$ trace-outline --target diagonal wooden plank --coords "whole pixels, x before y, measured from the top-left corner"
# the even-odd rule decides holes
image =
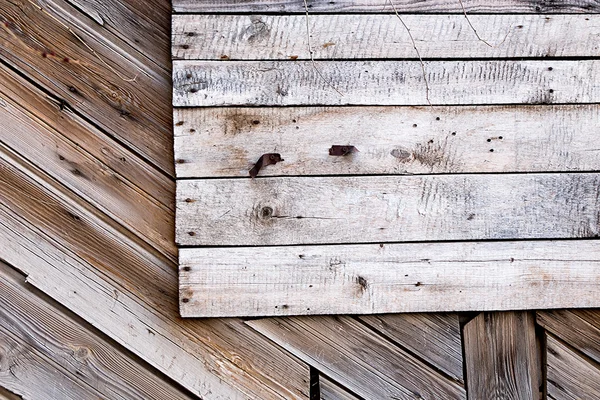
[[[463,13],[463,8],[470,13],[600,13],[600,6],[595,0],[563,0],[548,2],[534,2],[526,0],[496,0],[492,2],[483,0],[462,0],[462,4],[458,1],[449,1],[439,0],[416,2],[412,0],[393,0],[394,4],[399,11],[405,13]],[[201,1],[193,0],[173,0],[173,7],[176,12],[235,13],[269,12],[300,13],[305,12],[304,2],[295,0],[205,0]],[[337,13],[352,12],[367,12],[390,13],[394,11],[388,0],[356,0],[314,1],[307,1],[310,12],[333,12]]]
[[[16,394],[1,386],[0,387],[0,399],[3,400],[22,400],[22,397]]]
[[[548,395],[557,400],[567,400],[592,399],[597,398],[600,391],[600,365],[589,361],[581,357],[575,352],[559,340],[548,334],[547,341],[547,385]]]
[[[310,47],[308,39],[305,15],[194,15],[173,15],[172,38],[173,59],[203,60],[306,60],[311,58],[310,48],[315,59],[419,59],[405,26],[393,14],[383,15],[372,14],[352,15],[337,14],[315,15],[309,17]],[[555,16],[533,15],[475,15],[466,20],[463,15],[403,15],[402,20],[410,29],[411,36],[418,44],[418,52],[423,59],[462,58],[591,57],[598,55],[597,39],[600,32],[600,15],[559,15]],[[486,39],[494,45],[488,45],[474,34],[471,25],[476,26],[479,37]]]
[[[168,102],[170,86],[169,73],[129,47],[116,37],[63,0],[19,0],[12,2],[3,2],[0,8],[0,38],[1,42],[0,51],[3,61],[41,85],[54,96],[65,101],[108,133],[128,146],[168,174],[173,172],[171,136],[171,108]],[[77,37],[85,41],[85,46]]]
[[[192,108],[174,109],[176,170],[178,178],[209,177],[247,177],[249,171],[261,155],[268,152],[279,152],[286,161],[273,168],[263,168],[259,176],[288,175],[413,174],[473,172],[600,171],[600,149],[597,145],[596,125],[588,122],[600,119],[600,105],[560,105],[553,106],[371,107],[304,107]],[[360,150],[349,157],[330,157],[327,149],[334,144],[352,144]]]
[[[321,400],[359,400],[357,397],[337,385],[327,377],[320,375],[319,379],[320,387],[320,392]]]
[[[532,313],[522,312],[505,312],[501,313],[481,313],[463,327],[467,391],[470,400],[507,399],[517,399],[530,400],[539,398],[538,378],[540,374],[535,333],[535,321]]]
[[[446,374],[451,378],[459,382],[463,383],[463,365],[461,333],[458,314],[417,313],[419,314],[395,314],[364,316],[358,317],[362,321],[389,339],[407,349]]]
[[[290,352],[363,398],[376,399],[392,398],[411,399],[466,399],[464,390],[461,386],[436,373],[421,362],[404,351],[376,334],[357,321],[349,317],[332,318],[328,317],[293,317],[286,318],[251,320],[246,323]]]
[[[299,177],[244,179],[178,180],[177,185],[176,242],[185,246],[211,245],[257,245],[371,243],[410,241],[592,238],[600,234],[600,174],[596,173],[536,174],[389,176],[337,177]]]
[[[225,399],[252,398],[279,399],[283,398],[302,399],[308,397],[308,367],[237,320],[183,320],[178,317],[177,298],[177,277],[175,265],[122,232],[84,203],[64,192],[51,182],[35,182],[36,173],[3,150],[0,171],[0,203],[2,210],[0,221],[0,258],[28,273],[28,281],[86,320],[119,343],[189,390],[207,399]],[[33,201],[19,201],[25,198]]]
[[[354,314],[433,311],[498,310],[575,307],[599,307],[597,278],[600,274],[600,247],[597,240],[577,241],[559,241],[475,242],[312,246],[285,246],[258,249],[254,247],[232,248],[180,248],[180,312],[185,317],[216,316],[251,316],[347,313]]]
[[[0,318],[3,329],[20,338],[39,353],[46,357],[105,397],[113,399],[189,399],[196,397],[186,393],[150,369],[142,362],[131,357],[125,351],[95,332],[80,319],[75,317],[47,297],[26,286],[24,277],[0,261],[0,306]]]
[[[203,106],[257,105],[266,106],[319,105],[440,105],[587,103],[600,102],[600,60],[520,61],[509,60],[455,61],[424,61],[427,79],[425,83],[421,62],[415,61],[318,61],[318,75],[310,61],[173,61],[173,104],[180,107]]]

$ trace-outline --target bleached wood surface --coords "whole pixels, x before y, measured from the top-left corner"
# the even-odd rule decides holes
[[[493,1],[479,0],[462,0],[466,12],[474,13],[591,13],[600,11],[600,6],[596,0],[557,0],[549,2],[522,0],[497,0]],[[292,0],[173,0],[174,12],[251,12],[255,13],[264,12],[280,12],[301,13],[305,12],[304,1]],[[390,13],[394,11],[388,0],[350,0],[320,1],[308,0],[307,2],[310,12],[333,12],[337,13],[350,12],[369,12]],[[433,0],[425,1],[403,0],[394,0],[394,4],[400,13],[462,13],[463,10],[459,1]]]
[[[179,245],[268,245],[455,240],[587,238],[599,235],[598,200],[600,196],[600,174],[596,173],[564,174],[534,174],[391,176],[345,177],[300,177],[241,179],[179,180],[177,184],[177,215],[176,238]]]
[[[427,311],[500,310],[572,307],[597,307],[600,303],[597,278],[600,274],[600,247],[597,240],[569,241],[476,242],[310,246],[257,248],[180,248],[180,298],[186,300],[179,304],[184,317],[199,317],[229,315],[255,316],[313,314],[358,314]]]
[[[173,61],[173,105],[181,107],[198,106],[258,105],[420,105],[538,104],[557,103],[589,103],[600,102],[600,60],[547,60],[523,61],[503,60],[481,61],[424,61],[429,93],[426,88],[422,67],[420,61],[316,61],[318,72],[310,61]]]
[[[175,110],[175,148],[177,178],[225,177],[248,176],[248,171],[263,153],[280,152],[285,162],[260,170],[260,176],[287,175],[410,174],[468,172],[600,171],[600,150],[596,120],[600,122],[600,107],[596,105],[559,105],[553,106],[373,107],[184,108]],[[349,157],[330,157],[327,149],[334,144],[349,144],[357,147],[360,151]]]
[[[599,55],[600,41],[600,15],[471,15],[468,22],[463,15],[407,15],[402,18],[416,42],[421,58],[503,58],[526,57],[591,57]],[[172,54],[174,59],[220,60],[225,59],[270,60],[310,59],[309,48],[305,15],[174,15],[172,22]],[[315,59],[380,59],[384,58],[419,59],[406,29],[394,14],[382,15],[365,14],[361,15],[328,14],[309,16],[310,45]],[[477,30],[478,35],[488,42],[491,46],[480,40],[469,25],[469,21]]]

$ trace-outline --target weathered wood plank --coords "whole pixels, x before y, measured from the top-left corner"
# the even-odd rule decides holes
[[[31,0],[17,0],[13,2],[3,2],[0,8],[0,54],[4,61],[38,83],[52,94],[86,116],[112,136],[118,139],[168,174],[173,173],[171,133],[172,112],[169,102],[170,74],[163,68],[151,62],[144,56],[63,0],[39,0],[40,8]],[[84,45],[68,29],[85,41]]]
[[[463,0],[462,2],[466,11],[471,13],[600,13],[600,6],[596,0],[559,0],[550,2],[521,0],[496,0],[492,2],[483,0]],[[300,13],[305,12],[304,2],[295,0],[173,0],[173,7],[175,12],[201,12],[212,13],[257,12]],[[334,12],[338,13],[349,12],[390,13],[394,10],[390,4],[389,0],[350,0],[322,1],[308,0],[307,2],[310,12]],[[393,3],[400,13],[463,13],[460,1],[451,1],[437,0],[429,1],[393,0]]]
[[[406,314],[371,316],[363,316],[359,318],[378,332],[383,334],[388,338],[417,355],[458,382],[463,382],[463,364],[461,334],[458,314],[419,313],[417,314]]]
[[[254,316],[308,314],[354,314],[435,311],[500,310],[550,308],[599,307],[598,290],[600,271],[600,248],[597,241],[547,241],[521,242],[482,242],[367,245],[275,247],[267,248],[180,248],[180,312],[187,317],[234,315]]]
[[[249,325],[304,361],[310,364],[363,398],[374,399],[394,398],[411,399],[465,399],[466,395],[463,388],[431,370],[418,360],[349,317],[329,318],[296,318],[285,319],[266,319],[247,321]]]
[[[600,173],[563,174],[441,175],[413,176],[335,177],[296,177],[247,179],[179,180],[177,184],[176,241],[182,245],[264,245],[459,240],[588,238],[600,234]]]
[[[50,177],[41,179],[56,179],[140,237],[172,259],[176,260],[177,254],[171,222],[174,217],[173,211],[146,194],[135,184],[100,160],[92,156],[84,149],[85,143],[77,143],[73,141],[76,137],[74,132],[68,131],[67,137],[51,126],[62,130],[68,127],[68,123],[62,126],[54,120],[50,126],[30,112],[25,110],[9,96],[11,91],[0,87],[0,115],[2,119],[3,132],[0,141],[47,173]],[[162,173],[154,170],[154,175]],[[107,146],[100,149],[108,149],[112,148]],[[0,73],[0,80],[5,76]],[[81,126],[79,131],[85,130]]]
[[[360,400],[355,396],[337,385],[328,378],[322,375],[320,375],[319,379],[321,400]]]
[[[547,386],[548,394],[557,400],[569,400],[592,399],[597,398],[600,391],[600,365],[591,362],[583,358],[551,335],[547,336]]]
[[[506,399],[517,399],[530,400],[539,398],[538,377],[540,373],[539,369],[535,333],[535,320],[532,314],[527,312],[506,312],[502,313],[482,313],[466,324],[463,329],[465,355],[467,391],[471,400]]]
[[[592,15],[495,15],[472,15],[468,22],[463,15],[407,15],[402,18],[418,46],[419,55],[424,59],[466,58],[565,57],[593,57],[599,54],[600,16]],[[295,60],[310,59],[306,15],[253,15],[175,15],[172,22],[172,54],[174,59],[205,60]],[[315,59],[419,59],[410,36],[396,15],[355,15],[329,14],[309,16],[310,45]],[[470,26],[469,22],[475,27],[480,38],[484,38],[491,46],[479,39]]]
[[[284,398],[303,399],[308,397],[308,367],[236,319],[199,321],[179,319],[177,304],[177,270],[174,264],[131,235],[127,235],[91,207],[51,181],[36,183],[36,172],[3,149],[0,170],[0,257],[28,274],[27,281],[73,311],[119,343],[186,388],[206,399]]]
[[[176,171],[179,178],[248,176],[248,171],[263,153],[278,152],[286,160],[275,167],[261,169],[260,176],[285,175],[408,174],[475,172],[600,171],[600,149],[597,145],[597,126],[592,121],[600,121],[600,107],[596,105],[560,105],[555,106],[369,107],[184,108],[174,110]],[[330,157],[327,151],[332,144],[351,144],[360,150],[349,157]]]
[[[2,328],[15,336],[23,338],[30,347],[68,372],[79,381],[88,385],[105,398],[116,399],[191,399],[195,397],[181,390],[136,359],[128,355],[127,351],[106,340],[80,319],[73,316],[46,296],[25,286],[25,278],[0,261],[0,319]]]
[[[320,61],[315,64],[319,73],[310,61],[186,61],[173,61],[173,105],[178,106],[277,105],[400,105],[444,105],[586,103],[600,102],[600,60],[556,61],[510,61],[503,60],[481,61],[425,61],[426,83],[420,61]]]
[[[546,330],[575,348],[582,353],[599,363],[600,363],[600,324],[594,324],[594,320],[585,315],[585,311],[581,310],[558,310],[554,311],[541,311],[537,312],[537,323],[542,326]],[[597,320],[598,311],[590,311],[589,314],[594,314]]]
[[[19,396],[16,394],[1,386],[0,387],[0,399],[3,400],[23,400],[21,396]]]

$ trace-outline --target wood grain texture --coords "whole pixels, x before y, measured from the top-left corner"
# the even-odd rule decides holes
[[[306,16],[302,15],[174,15],[172,24],[172,54],[174,59],[203,60],[310,60],[309,47],[315,59],[419,59],[410,37],[405,28],[395,15],[346,15],[340,14],[314,15],[309,17],[310,47],[307,38]],[[418,51],[423,59],[460,58],[571,57],[593,57],[599,53],[600,25],[600,15],[499,15],[472,15],[468,21],[461,15],[407,15],[402,18],[414,40],[418,43]],[[479,39],[470,26],[469,22],[475,27],[480,38],[484,38],[491,46]]]
[[[5,62],[48,90],[54,98],[60,99],[75,110],[83,114],[109,134],[128,146],[168,174],[173,173],[171,133],[171,108],[168,102],[170,87],[170,74],[163,68],[158,66],[88,17],[63,0],[39,0],[38,4],[25,0],[18,0],[14,2],[3,2],[0,8],[0,54]],[[82,44],[68,29],[72,29],[87,45]]]
[[[91,207],[52,182],[36,183],[37,172],[3,149],[0,171],[0,204],[3,212],[0,218],[0,257],[28,274],[29,282],[98,328],[117,342],[195,394],[207,399],[283,398],[304,399],[308,397],[308,368],[238,320],[185,321],[178,317],[177,298],[177,272],[174,264],[131,235],[127,235]]]
[[[176,174],[178,178],[248,176],[248,171],[263,153],[278,152],[286,160],[275,167],[262,169],[259,176],[288,175],[410,174],[481,172],[600,171],[600,149],[597,145],[597,125],[589,122],[600,120],[600,107],[596,105],[558,105],[553,106],[371,107],[183,108],[174,110]],[[334,144],[352,144],[360,150],[349,157],[329,157],[328,148]]]
[[[473,13],[600,13],[600,6],[596,0],[561,0],[549,2],[543,1],[513,0],[498,0],[491,2],[483,0],[463,0],[463,4],[467,12]],[[225,13],[246,12],[257,13],[261,12],[292,13],[305,13],[304,2],[292,0],[173,0],[173,7],[175,12],[188,12]],[[338,13],[351,12],[392,13],[393,9],[390,5],[388,0],[350,0],[322,1],[308,0],[307,2],[310,12],[333,12]],[[400,13],[454,13],[459,14],[463,12],[460,2],[438,0],[428,1],[394,0],[394,4]]]
[[[539,368],[535,332],[535,319],[531,313],[523,312],[506,312],[504,313],[482,313],[466,324],[463,329],[467,389],[470,400],[507,399],[517,399],[530,400],[539,398],[538,377],[540,373]]]
[[[238,179],[182,180],[177,182],[176,240],[179,245],[268,245],[456,240],[588,238],[597,236],[600,231],[600,173],[565,174],[442,175],[414,176],[335,177]]]
[[[25,342],[39,353],[76,377],[77,381],[88,385],[99,393],[103,398],[118,399],[191,399],[195,397],[181,390],[149,368],[142,362],[133,358],[122,349],[98,334],[80,319],[73,316],[46,296],[25,285],[25,278],[0,261],[0,318],[2,329],[17,337],[23,338]]]
[[[274,247],[258,249],[252,248],[180,248],[180,313],[186,317],[198,317],[231,315],[243,316],[317,314],[357,314],[428,311],[500,310],[554,308],[599,307],[600,299],[597,295],[600,272],[600,253],[597,241],[537,241],[533,242],[483,242],[367,245]]]
[[[337,385],[327,377],[320,375],[319,379],[320,387],[320,395],[321,400],[358,400],[360,399]]]
[[[420,313],[416,314],[400,314],[394,315],[390,314],[373,316],[361,316],[360,320],[399,345],[407,349],[446,374],[451,378],[459,382],[463,383],[463,364],[461,334],[458,314]]]
[[[537,323],[550,333],[600,364],[600,325],[598,316],[599,312],[594,310],[557,310],[555,311],[539,311],[536,313]]]
[[[569,400],[592,399],[597,398],[600,391],[600,365],[583,358],[559,340],[555,339],[552,335],[548,335],[547,340],[547,386],[548,394],[557,400]]]
[[[3,400],[23,400],[21,396],[19,396],[16,394],[1,386],[0,387],[0,399]]]
[[[181,107],[199,106],[260,105],[428,105],[454,105],[581,103],[600,102],[600,60],[522,61],[493,60],[489,61],[424,61],[429,90],[428,96],[420,61],[320,61],[316,63],[317,72],[311,61],[173,61],[173,105]]]
[[[290,352],[363,398],[374,399],[390,399],[394,398],[409,399],[465,399],[466,395],[462,387],[437,374],[415,358],[374,333],[355,320],[349,317],[331,317],[311,318],[294,317],[285,319],[266,319],[247,321],[249,325]]]

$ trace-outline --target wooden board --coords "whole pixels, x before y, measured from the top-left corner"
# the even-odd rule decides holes
[[[309,47],[305,15],[174,15],[172,23],[172,59],[218,60],[222,59],[237,60],[310,60],[310,48],[315,59],[419,59],[405,27],[394,14],[383,15],[363,14],[340,14],[312,15],[308,18],[310,37]],[[416,15],[402,16],[414,40],[419,43],[418,50],[422,59],[461,58],[591,57],[599,54],[600,24],[600,15],[474,15],[467,20],[463,15]],[[479,39],[470,26],[476,27]],[[489,45],[479,38],[485,38]]]
[[[363,398],[374,399],[392,398],[421,399],[466,399],[466,393],[461,386],[436,373],[411,355],[370,331],[357,321],[349,317],[325,318],[305,318],[295,317],[283,319],[266,319],[247,321],[249,325],[284,348]]]
[[[177,216],[176,239],[179,245],[268,245],[455,240],[594,238],[600,231],[599,205],[600,191],[600,173],[560,174],[532,174],[403,176],[286,178],[185,180],[177,181]]]
[[[358,400],[360,399],[337,385],[325,376],[319,376],[320,390],[320,400]]]
[[[175,109],[174,143],[177,178],[232,177],[247,177],[249,171],[261,155],[268,152],[279,152],[286,161],[260,171],[260,176],[309,175],[410,174],[488,172],[600,171],[600,148],[597,144],[597,125],[589,121],[600,121],[600,107],[596,105],[558,105],[554,106],[374,107],[301,107],[189,108]],[[333,144],[353,145],[360,151],[347,158],[329,156],[328,149]]]
[[[538,378],[540,373],[538,361],[535,333],[535,319],[531,313],[523,312],[508,312],[504,313],[481,313],[463,327],[467,390],[471,400],[484,400],[498,398],[516,400],[530,400],[539,398]]]
[[[591,399],[597,398],[600,391],[600,365],[589,361],[582,357],[562,342],[551,335],[548,335],[547,342],[547,386],[548,394],[557,400],[568,400]]]
[[[600,102],[600,60],[488,61],[425,61],[426,83],[420,61],[320,61],[316,63],[318,73],[310,61],[186,61],[173,61],[173,105],[178,107],[246,105],[279,106],[304,105],[426,105],[430,103],[436,105],[586,103]]]
[[[199,317],[229,315],[357,314],[395,312],[471,310],[475,309],[498,310],[573,307],[594,307],[600,300],[597,289],[600,272],[600,247],[597,240],[584,241],[543,241],[434,243],[271,247],[258,250],[254,247],[240,248],[180,248],[180,311],[184,317]]]

